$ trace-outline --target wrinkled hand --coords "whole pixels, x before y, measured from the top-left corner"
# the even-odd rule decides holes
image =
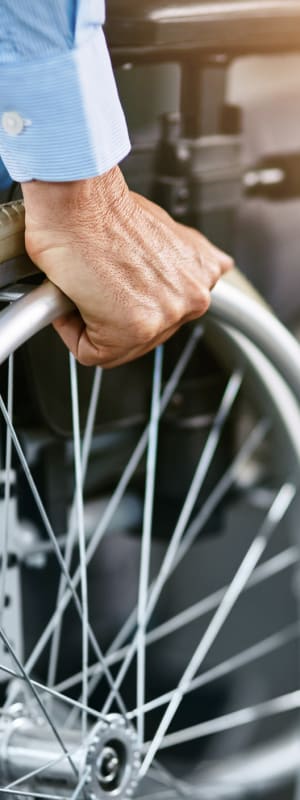
[[[210,300],[210,291],[222,274],[232,266],[231,259],[211,244],[198,232],[177,223],[159,207],[128,189],[119,169],[116,167],[104,176],[72,183],[56,184],[36,181],[23,184],[26,216],[26,248],[31,258],[46,274],[75,304],[78,310],[56,321],[55,328],[67,346],[81,363],[87,365],[99,364],[108,367],[113,367],[140,356],[167,339],[185,322],[199,317],[207,310]]]

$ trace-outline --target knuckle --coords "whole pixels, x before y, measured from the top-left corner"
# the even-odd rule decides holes
[[[210,260],[208,264],[208,272],[210,287],[211,288],[213,287],[219,278],[221,274],[221,270],[220,265],[217,260],[213,259],[215,260]]]
[[[175,324],[180,323],[187,313],[188,307],[190,305],[186,297],[182,294],[178,294],[174,299],[172,305],[172,313],[170,321],[170,324]]]
[[[137,314],[133,315],[131,322],[132,331],[133,335],[137,342],[151,341],[155,337],[158,335],[159,329],[160,327],[157,313],[149,311],[149,314]]]
[[[204,315],[209,308],[211,299],[210,292],[206,287],[202,287],[195,296],[195,308],[194,306],[195,317]]]

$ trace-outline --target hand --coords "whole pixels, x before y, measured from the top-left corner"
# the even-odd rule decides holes
[[[142,355],[167,339],[185,322],[201,316],[208,308],[210,301],[210,291],[222,274],[232,267],[232,260],[211,244],[198,232],[177,223],[158,206],[129,190],[117,166],[104,176],[70,183],[50,183],[35,181],[23,184],[26,218],[26,248],[31,258],[46,274],[75,304],[78,310],[56,321],[55,328],[67,346],[82,364],[113,367]]]

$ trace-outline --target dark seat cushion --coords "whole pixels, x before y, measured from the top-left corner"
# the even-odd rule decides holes
[[[204,52],[255,52],[300,49],[300,0],[200,0],[196,2],[192,0],[107,0],[107,32],[111,48],[146,48],[178,50],[192,47]]]

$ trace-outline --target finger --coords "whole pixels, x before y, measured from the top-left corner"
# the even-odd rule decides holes
[[[86,366],[94,366],[98,365],[107,368],[112,368],[129,362],[144,355],[169,338],[177,331],[181,323],[175,324],[151,340],[138,346],[124,349],[120,341],[120,346],[114,346],[113,351],[105,345],[103,348],[94,346],[90,340],[83,320],[78,312],[73,312],[69,315],[60,318],[52,325],[64,343],[80,363]]]
[[[209,307],[210,303],[210,294],[207,292],[207,300],[205,308],[205,312],[197,310],[188,313],[178,322],[174,324],[148,342],[131,349],[127,352],[125,352],[119,357],[112,359],[106,354],[105,363],[101,364],[106,368],[113,368],[129,362],[145,355],[150,352],[158,346],[165,343],[169,339],[181,328],[183,324],[194,321],[202,317]]]
[[[57,319],[53,326],[65,345],[80,363],[85,366],[94,366],[99,365],[109,369],[131,361],[142,356],[167,340],[186,322],[199,318],[205,313],[210,303],[210,293],[201,286],[201,303],[197,302],[194,309],[163,330],[159,331],[155,336],[134,346],[129,346],[128,341],[125,348],[120,337],[120,341],[115,343],[111,347],[106,344],[102,347],[93,343],[83,320],[78,311],[74,311]],[[97,333],[97,337],[101,338],[101,334]],[[209,284],[213,284],[212,277]],[[107,331],[105,337],[107,340]]]
[[[233,268],[234,264],[233,258],[211,242],[201,233],[195,229],[181,224],[182,223],[177,223],[177,225],[180,229],[181,233],[198,252],[202,257],[206,254],[210,259],[215,258],[219,264],[223,273]]]
[[[173,336],[181,326],[181,322],[172,326],[150,342],[141,346],[134,348],[127,352],[124,352],[122,356],[112,359],[106,356],[105,363],[101,364],[106,368],[111,369],[142,357],[150,352]]]
[[[234,261],[232,257],[228,254],[221,250],[213,244],[206,240],[211,256],[211,257],[215,257],[217,261],[220,266],[222,274],[231,270],[234,266]]]

